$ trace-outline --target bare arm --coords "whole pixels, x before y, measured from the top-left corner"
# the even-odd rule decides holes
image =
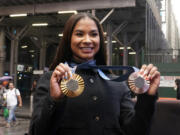
[[[22,107],[22,99],[20,95],[17,96],[19,103],[19,107]]]

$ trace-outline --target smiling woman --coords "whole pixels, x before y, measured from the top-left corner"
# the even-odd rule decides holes
[[[124,82],[117,82],[106,80],[101,75],[107,76],[112,75],[110,72],[98,71],[101,69],[95,70],[90,68],[81,69],[82,65],[106,65],[106,49],[102,27],[97,18],[91,14],[87,13],[80,13],[70,17],[66,23],[61,41],[57,49],[56,55],[51,67],[51,71],[45,73],[39,80],[34,96],[34,106],[30,129],[30,135],[42,135],[46,134],[51,135],[89,135],[135,135],[133,134],[145,135],[149,129],[154,110],[156,99],[157,99],[156,94],[160,81],[160,74],[157,69],[153,64],[143,65],[139,73],[140,74],[150,81],[150,86],[146,93],[138,95],[137,102],[135,106],[131,99],[131,93],[127,86]],[[81,77],[75,77],[76,74]]]

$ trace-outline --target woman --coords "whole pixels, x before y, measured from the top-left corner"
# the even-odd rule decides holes
[[[81,76],[85,83],[85,91],[79,96],[72,98],[65,96],[61,91],[59,84],[63,78],[67,78],[72,76],[72,72],[70,68],[71,64],[80,64],[89,61],[96,60],[96,65],[106,65],[106,53],[102,28],[98,20],[90,14],[82,13],[71,16],[67,22],[64,30],[63,37],[57,50],[55,58],[50,69],[53,71],[44,74],[38,82],[36,93],[35,91],[34,110],[30,127],[30,134],[33,135],[76,135],[134,135],[144,135],[147,133],[154,110],[154,107],[157,97],[155,96],[160,82],[160,74],[152,64],[142,66],[140,72],[143,76],[147,76],[150,81],[150,87],[145,94],[138,95],[137,103],[134,105],[131,99],[129,90],[125,83],[109,81],[105,80],[99,76],[98,70],[88,69],[77,69],[75,72]],[[66,62],[69,64],[64,64]]]

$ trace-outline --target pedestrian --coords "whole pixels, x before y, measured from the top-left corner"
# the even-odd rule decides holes
[[[0,81],[0,110],[2,110],[4,102],[3,93],[4,95],[5,89]]]
[[[34,80],[32,84],[32,86],[30,90],[30,94],[33,95],[36,89],[37,84],[37,80]]]
[[[16,120],[15,112],[17,104],[20,107],[22,107],[22,99],[20,93],[20,91],[16,88],[14,86],[13,82],[9,82],[9,88],[5,94],[4,95],[5,99],[6,97],[6,105],[8,109],[9,113],[9,114],[6,125],[7,128],[11,127],[11,125],[17,126],[16,125],[19,123]]]
[[[33,109],[33,101],[34,93],[36,89],[37,84],[37,80],[34,80],[32,84],[32,86],[30,90],[30,113],[32,113]]]
[[[154,111],[157,98],[156,94],[160,81],[160,74],[155,66],[152,64],[142,66],[139,73],[144,77],[147,76],[150,82],[150,86],[147,92],[137,96],[137,101],[135,105],[131,98],[131,93],[125,82],[118,82],[105,80],[100,74],[108,76],[111,72],[91,69],[83,69],[73,68],[74,65],[84,64],[101,65],[106,65],[106,47],[104,43],[104,37],[102,27],[97,18],[87,13],[80,13],[70,17],[65,26],[62,39],[59,46],[58,46],[55,58],[50,67],[51,72],[47,72],[39,79],[34,97],[34,107],[29,132],[30,135],[101,135],[145,135],[148,131]],[[81,95],[74,97],[70,97],[65,95],[60,84],[65,80],[73,78],[74,72],[83,78],[85,88]],[[76,88],[76,85],[72,86]]]
[[[9,84],[10,80],[4,80],[2,83],[3,87],[6,89],[8,89]]]
[[[176,95],[176,97],[179,101],[180,97],[180,79],[176,79],[175,82]]]
[[[4,96],[5,90],[6,92],[4,85],[3,87],[2,82],[0,82],[0,112],[3,114],[4,109],[5,105],[5,100],[3,94]]]

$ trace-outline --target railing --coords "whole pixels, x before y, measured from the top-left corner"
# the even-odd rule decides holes
[[[180,55],[165,54],[145,54],[144,57],[145,62],[148,63],[180,63]]]

